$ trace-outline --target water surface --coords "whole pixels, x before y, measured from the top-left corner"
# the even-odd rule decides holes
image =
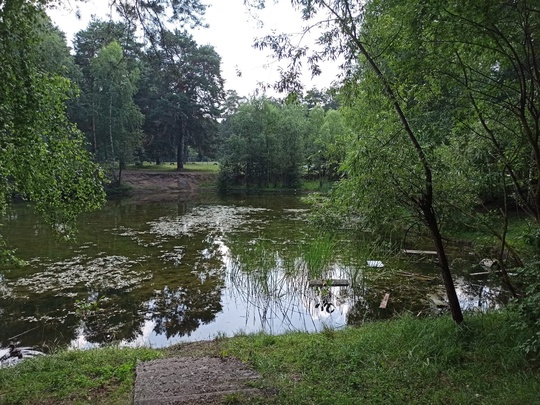
[[[325,327],[337,328],[375,318],[385,318],[404,310],[419,314],[433,310],[427,294],[444,295],[436,265],[426,257],[404,258],[374,247],[368,240],[345,233],[336,236],[324,235],[307,222],[308,207],[296,195],[234,196],[222,197],[212,194],[202,194],[195,197],[179,197],[167,202],[145,202],[130,200],[110,202],[101,210],[81,218],[78,240],[74,243],[58,242],[46,226],[25,205],[17,205],[10,213],[2,231],[9,245],[16,248],[18,256],[29,263],[25,267],[0,267],[0,347],[17,340],[21,345],[88,347],[114,341],[127,345],[167,346],[178,342],[211,339],[217,336],[263,331],[276,334],[292,331],[318,331]],[[501,291],[486,280],[468,276],[478,259],[456,254],[453,259],[462,306],[469,309],[495,307]],[[309,286],[314,279],[346,279],[351,283],[349,287]],[[387,309],[378,309],[380,302],[385,293],[391,293]],[[384,268],[372,268],[367,265],[367,260],[382,260]]]

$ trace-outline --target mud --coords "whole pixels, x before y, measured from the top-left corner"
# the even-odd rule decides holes
[[[216,173],[179,172],[157,172],[137,170],[127,170],[122,173],[122,183],[130,186],[134,194],[145,194],[150,195],[158,193],[178,193],[176,192],[190,193],[198,191],[202,183],[208,184],[216,180]]]

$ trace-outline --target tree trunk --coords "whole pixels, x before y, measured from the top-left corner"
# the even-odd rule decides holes
[[[177,147],[177,171],[182,171],[183,169],[184,149],[185,127],[185,123],[186,122],[182,121],[181,128],[182,128],[180,133],[179,136]]]
[[[111,159],[114,160],[115,158],[115,154],[113,138],[112,129],[112,93],[110,94],[109,111],[109,134],[111,146],[111,152],[112,154]]]
[[[438,222],[435,214],[431,206],[422,207],[423,214],[435,244],[435,248],[441,269],[441,273],[445,288],[449,305],[453,320],[458,324],[463,321],[463,316],[455,288],[447,256],[444,247],[441,235],[438,226]]]
[[[92,116],[91,120],[92,122],[91,124],[92,128],[93,146],[92,151],[94,155],[97,155],[97,141],[96,128],[95,109],[95,103],[93,99],[92,102]]]
[[[119,186],[121,183],[122,172],[125,167],[125,163],[122,158],[119,163],[118,183]]]
[[[347,23],[329,7],[329,11],[335,14],[337,18],[341,21],[346,32],[357,46],[358,50],[365,58],[381,82],[391,102],[404,130],[416,153],[424,172],[424,180],[425,188],[420,199],[413,198],[414,203],[418,206],[429,229],[434,242],[441,268],[442,276],[452,316],[455,322],[459,324],[463,321],[463,316],[453,281],[451,272],[438,225],[437,217],[433,203],[433,182],[431,166],[423,148],[417,138],[404,111],[401,107],[400,100],[396,95],[390,82],[379,67],[374,57],[367,50],[362,42],[357,35],[356,27],[353,29],[347,29]]]

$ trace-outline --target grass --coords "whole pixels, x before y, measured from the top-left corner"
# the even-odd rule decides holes
[[[389,321],[368,323],[361,327],[336,331],[328,329],[318,334],[293,333],[280,336],[252,335],[177,346],[166,350],[109,348],[85,351],[67,351],[26,361],[14,368],[0,369],[0,404],[64,403],[69,404],[117,404],[130,403],[136,361],[166,356],[234,356],[248,362],[263,375],[260,385],[273,395],[257,400],[261,404],[508,404],[540,404],[540,370],[537,362],[526,359],[517,344],[524,340],[523,332],[515,328],[516,315],[507,311],[486,314],[467,315],[463,326],[456,326],[448,316],[420,319],[409,316]],[[225,399],[227,403],[244,403],[240,398],[231,395]]]
[[[219,165],[215,162],[194,162],[190,163],[185,163],[183,172],[196,172],[211,173],[215,173],[219,172]],[[134,170],[147,170],[163,172],[172,172],[176,171],[176,162],[165,162],[159,165],[147,162],[144,162],[142,166],[140,165],[130,165],[127,169]]]
[[[163,352],[145,348],[134,349],[109,347],[82,351],[62,351],[55,354],[24,361],[16,367],[0,369],[0,404],[36,404],[40,403],[91,404],[131,404],[132,388],[134,381],[134,373],[137,360],[148,360],[163,357]]]
[[[447,317],[420,319],[407,317],[387,322],[370,323],[360,328],[350,328],[343,331],[326,331],[320,334],[292,334],[271,339],[263,335],[235,338],[227,342],[227,352],[252,363],[263,375],[263,380],[279,393],[268,403],[283,404],[517,404],[540,404],[540,374],[538,368],[522,356],[515,343],[521,339],[520,334],[513,326],[513,315],[504,312],[485,315],[468,316],[465,326],[458,327]]]
[[[510,216],[508,226],[506,239],[509,244],[519,251],[527,253],[532,249],[531,245],[532,239],[538,238],[537,227],[527,216],[514,214]],[[470,241],[476,246],[487,246],[492,247],[500,245],[500,242],[490,231],[483,227],[474,228],[461,227],[457,229],[449,229],[446,233],[450,239],[460,241]],[[502,232],[503,222],[501,218],[491,220],[492,225],[497,232]]]
[[[324,180],[321,188],[321,185],[319,181],[320,180],[302,180],[301,190],[308,191],[328,192],[333,188],[334,182],[332,181]]]

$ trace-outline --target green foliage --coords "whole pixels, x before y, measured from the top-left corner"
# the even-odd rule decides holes
[[[521,345],[526,353],[540,359],[540,261],[530,261],[525,267],[518,270],[519,279],[525,286],[524,296],[514,301],[514,305],[517,309],[520,317],[516,322],[516,326],[521,330],[530,332],[528,339]]]
[[[221,163],[220,188],[224,189],[231,186],[240,184],[250,187],[282,186],[286,188],[296,188],[300,186],[301,168],[303,161],[303,143],[307,133],[307,122],[305,108],[297,104],[281,104],[275,103],[263,98],[250,100],[239,107],[237,112],[228,118],[225,125],[229,133],[225,143],[225,153]]]
[[[0,134],[0,210],[2,214],[14,193],[33,203],[36,210],[61,234],[68,236],[73,235],[75,221],[79,213],[98,208],[104,199],[101,172],[84,149],[84,141],[80,132],[67,120],[64,103],[73,91],[70,81],[52,72],[47,72],[41,67],[36,50],[41,41],[41,22],[45,20],[42,10],[24,2],[8,2],[0,10],[0,78]]]
[[[328,269],[332,259],[334,259],[335,253],[336,243],[333,237],[326,234],[319,236],[302,248],[301,254],[307,268],[309,276],[312,278],[318,278],[325,277],[325,274]]]
[[[131,160],[136,149],[140,143],[142,135],[140,129],[143,120],[143,116],[134,102],[133,97],[137,90],[137,83],[139,79],[139,70],[135,68],[131,69],[121,47],[117,42],[114,41],[100,49],[95,58],[89,64],[95,91],[93,97],[95,112],[94,118],[96,122],[94,135],[96,140],[95,153],[101,161],[119,161],[121,169]]]
[[[188,146],[192,147],[199,155],[212,154],[214,137],[217,133],[217,119],[220,114],[219,108],[223,94],[223,81],[220,70],[221,58],[211,45],[198,45],[187,32],[176,31],[161,31],[159,44],[148,50],[144,56],[143,80],[137,99],[146,118],[144,129],[147,135],[145,146],[146,154],[157,163],[167,159],[176,157],[179,170],[187,159]]]
[[[74,38],[75,61],[81,73],[77,82],[81,90],[80,97],[70,102],[70,116],[85,134],[93,152],[101,163],[108,160],[112,162],[124,155],[130,160],[133,149],[133,143],[137,143],[139,136],[138,130],[142,124],[140,114],[133,105],[133,97],[137,89],[139,78],[141,45],[135,41],[135,29],[130,25],[109,21],[101,21],[93,19],[85,29],[78,32]],[[124,143],[127,147],[126,153],[123,152]]]

